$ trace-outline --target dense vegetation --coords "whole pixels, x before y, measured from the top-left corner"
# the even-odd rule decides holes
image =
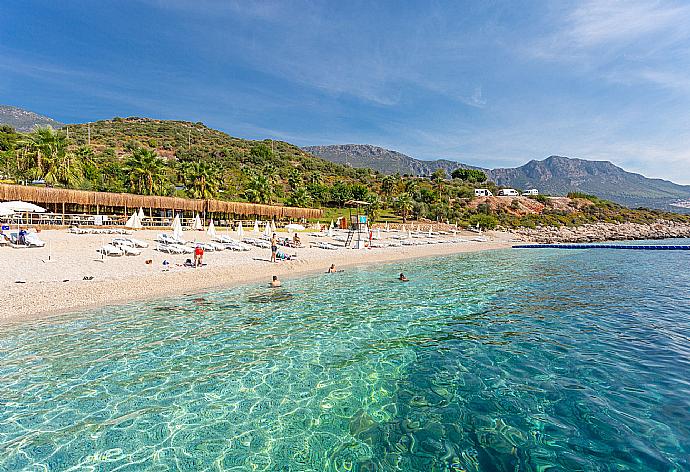
[[[475,186],[480,185],[496,192],[496,186],[480,170],[456,169],[449,180],[445,170],[439,169],[429,178],[383,174],[367,169],[355,169],[315,157],[288,143],[277,141],[253,141],[235,138],[197,123],[132,118],[116,119],[88,124],[71,125],[56,131],[49,128],[38,128],[30,133],[18,133],[8,126],[0,126],[0,177],[7,181],[111,192],[130,192],[148,195],[173,195],[194,198],[213,198],[306,207],[342,208],[349,199],[369,201],[375,217],[405,221],[418,218],[491,228],[497,226],[533,226],[539,224],[569,225],[597,221],[651,221],[663,214],[646,210],[631,210],[586,196],[592,204],[565,210],[551,208],[546,197],[536,197],[545,207],[543,214],[520,214],[520,205],[494,208],[488,205],[472,205]],[[679,215],[664,215],[675,220]]]

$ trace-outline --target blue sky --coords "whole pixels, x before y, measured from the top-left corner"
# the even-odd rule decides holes
[[[200,121],[239,137],[281,139],[300,145],[344,143],[372,143],[424,159],[445,158],[488,167],[513,166],[552,155],[610,160],[626,169],[690,185],[690,6],[687,2],[598,0],[581,2],[521,1],[330,2],[169,0],[65,1],[4,0],[0,5],[0,103],[20,106],[68,122],[83,122],[125,115]]]

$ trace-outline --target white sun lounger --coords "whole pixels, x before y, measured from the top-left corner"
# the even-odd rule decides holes
[[[156,247],[156,250],[162,252],[170,254],[183,254],[184,250],[179,245],[173,244],[163,244],[159,243]]]
[[[106,244],[98,249],[97,252],[104,255],[109,256],[121,256],[125,254],[124,250],[112,244]]]

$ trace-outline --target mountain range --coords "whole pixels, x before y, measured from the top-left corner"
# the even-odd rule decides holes
[[[501,186],[514,187],[519,189],[536,188],[543,194],[562,195],[575,191],[591,194],[631,207],[645,207],[676,211],[687,211],[671,205],[677,201],[690,198],[690,186],[680,185],[661,179],[651,179],[635,173],[628,172],[607,161],[595,161],[557,156],[551,156],[543,160],[533,160],[522,166],[513,168],[480,169],[485,172],[490,180]],[[354,167],[367,167],[389,174],[395,173],[426,176],[430,175],[437,169],[443,169],[449,174],[457,168],[478,168],[469,165],[444,159],[431,161],[416,159],[401,153],[370,145],[347,144],[343,145],[317,146],[304,147],[306,151],[328,160]]]
[[[26,110],[14,106],[0,105],[0,124],[8,124],[18,131],[23,132],[30,132],[37,126],[41,127],[50,126],[56,129],[62,127],[63,124],[51,118]]]
[[[458,167],[484,170],[489,178],[498,185],[521,189],[536,188],[543,194],[561,195],[576,191],[592,194],[631,207],[644,207],[690,213],[690,209],[671,205],[681,200],[690,201],[690,186],[680,185],[661,179],[651,179],[635,173],[628,172],[607,161],[593,161],[557,156],[551,156],[543,160],[533,160],[520,167],[510,168],[485,169],[449,160],[419,160],[399,152],[364,144],[345,144],[325,146],[311,146],[303,148],[306,153],[300,159],[312,159],[310,166],[324,170],[323,165],[333,165],[310,157],[309,154],[337,164],[342,164],[351,168],[368,168],[387,174],[430,175],[439,168],[449,174]],[[62,123],[45,116],[16,107],[0,105],[0,124],[9,124],[19,131],[28,132],[39,126],[62,127]],[[105,121],[103,127],[121,127],[123,143],[130,132],[130,138],[146,136],[151,140],[161,140],[160,129],[169,123],[174,128],[178,122],[167,122],[151,120]],[[226,148],[251,145],[239,139],[227,137]],[[300,154],[299,149],[286,143],[286,152],[294,156]],[[187,130],[173,135],[186,142]],[[93,140],[98,141],[98,127],[93,127]],[[334,168],[329,170],[338,174],[348,170],[340,166],[341,172]],[[205,147],[207,152],[212,152],[215,146]],[[147,127],[157,126],[157,130],[151,131]],[[215,131],[206,129],[204,135]],[[224,139],[214,137],[213,142]],[[75,130],[75,140],[78,133],[78,126]]]

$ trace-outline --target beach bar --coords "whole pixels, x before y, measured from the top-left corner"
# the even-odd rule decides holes
[[[65,215],[77,212],[91,215],[114,214],[124,216],[142,207],[151,219],[162,218],[161,213],[198,213],[210,218],[216,217],[229,219],[253,217],[257,218],[281,220],[293,219],[314,219],[322,216],[322,209],[292,207],[206,199],[191,199],[175,197],[136,195],[137,194],[98,192],[23,185],[0,184],[0,201],[9,201],[20,200],[44,206],[56,216],[62,216],[61,223],[70,224]]]

